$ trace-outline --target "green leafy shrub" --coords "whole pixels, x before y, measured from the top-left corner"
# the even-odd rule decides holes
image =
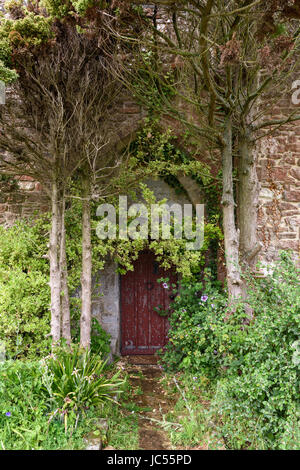
[[[0,341],[4,344],[8,358],[37,358],[49,353],[50,343],[49,335],[50,331],[50,296],[49,273],[48,241],[50,226],[49,213],[33,220],[20,220],[7,229],[0,225],[0,287],[1,291],[0,302]],[[76,218],[77,213],[70,210],[71,214],[67,213],[66,222],[68,232],[67,247],[70,300],[71,306],[71,324],[75,334],[80,314],[80,299],[74,295],[80,284],[81,257],[80,220]],[[99,263],[95,263],[98,269]]]
[[[45,354],[50,343],[48,338],[50,319],[49,305],[50,301],[50,294],[48,272],[48,261],[44,256],[47,252],[47,239],[44,234],[46,230],[42,223],[31,224],[21,221],[8,229],[0,226],[0,288],[1,292],[0,301],[0,341],[4,343],[9,357],[32,357],[38,354]]]
[[[50,297],[49,274],[48,241],[50,226],[49,213],[33,220],[19,220],[12,227],[6,228],[0,225],[0,342],[4,344],[8,358],[37,358],[49,353],[50,343],[49,335],[50,331]],[[68,272],[68,281],[70,294],[72,334],[74,338],[79,335],[80,298],[75,295],[80,285],[81,265],[81,214],[79,205],[66,212]],[[100,352],[105,356],[109,351],[109,338],[100,326],[93,325],[92,350]],[[94,271],[101,269],[105,264],[103,259],[108,251],[93,238],[94,252]]]
[[[52,19],[41,15],[38,15],[25,9],[24,10],[23,16],[15,20],[4,18],[1,22],[0,37],[4,38],[8,38],[12,45],[31,46],[38,46],[48,41],[53,35],[51,28]]]
[[[91,347],[91,353],[100,355],[101,358],[104,359],[109,355],[110,351],[110,336],[101,326],[96,318],[93,318],[92,321]]]
[[[216,384],[216,392],[211,408],[221,425],[221,432],[229,448],[295,448],[300,442],[295,442],[296,434],[293,430],[299,426],[300,382],[299,340],[300,336],[300,295],[299,272],[287,253],[282,253],[280,260],[272,267],[272,271],[263,278],[247,277],[248,284],[247,309],[245,303],[238,305],[234,313],[227,311],[225,296],[206,283],[205,288],[200,284],[185,286],[173,305],[174,311],[171,320],[170,343],[163,358],[167,365],[188,370],[201,378],[206,377],[214,380]],[[247,312],[250,306],[253,311],[253,320],[249,319]]]
[[[187,370],[192,373],[200,372],[206,376],[212,378],[217,376],[219,371],[220,359],[216,349],[216,340],[214,328],[214,324],[223,320],[227,303],[227,299],[225,294],[216,283],[211,283],[209,273],[207,272],[205,278],[205,282],[195,282],[187,281],[182,284],[179,294],[171,306],[173,312],[169,319],[170,324],[169,337],[169,341],[163,354],[162,359],[165,368],[169,370]]]
[[[250,286],[248,294],[249,302],[254,311],[254,321],[241,327],[241,312],[231,317],[224,327],[227,331],[227,337],[223,344],[224,352],[224,364],[227,369],[225,377],[219,382],[215,401],[215,406],[222,418],[227,441],[231,447],[244,447],[273,448],[279,448],[294,440],[294,436],[288,434],[288,428],[299,427],[300,385],[300,365],[297,359],[297,352],[295,348],[300,338],[300,295],[299,272],[287,254],[283,253],[279,262],[274,267],[273,273],[268,275],[263,279],[247,279]]]

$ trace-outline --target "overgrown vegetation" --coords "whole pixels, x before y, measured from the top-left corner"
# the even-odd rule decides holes
[[[261,246],[257,238],[257,203],[259,194],[254,143],[282,125],[300,119],[294,110],[283,109],[285,116],[277,117],[277,102],[290,88],[289,80],[298,67],[300,31],[298,2],[248,2],[240,9],[236,0],[195,2],[192,9],[186,2],[174,2],[166,31],[160,30],[157,5],[152,15],[140,8],[132,9],[124,1],[64,0],[27,1],[12,0],[7,7],[11,17],[0,16],[0,80],[13,85],[7,105],[1,109],[1,161],[4,185],[8,173],[30,175],[41,182],[52,199],[52,230],[49,213],[35,221],[19,222],[9,229],[0,228],[0,341],[5,345],[7,361],[0,365],[0,445],[2,449],[83,448],[83,433],[94,428],[99,413],[108,419],[114,429],[113,445],[119,448],[137,448],[137,419],[129,414],[139,409],[129,402],[121,409],[115,402],[128,385],[113,368],[108,368],[104,360],[109,354],[109,337],[94,318],[91,337],[92,273],[95,280],[109,257],[113,257],[121,274],[133,268],[133,262],[144,248],[152,250],[161,266],[167,269],[173,266],[182,277],[182,288],[172,307],[170,340],[163,355],[164,366],[171,372],[182,371],[171,383],[180,397],[173,414],[168,417],[173,445],[196,445],[201,441],[214,448],[223,444],[230,449],[298,449],[300,444],[300,415],[299,388],[300,348],[299,323],[300,303],[299,272],[286,252],[264,278],[255,278],[239,267],[253,268]],[[125,189],[135,200],[139,180],[154,175],[162,177],[178,191],[190,192],[182,184],[182,176],[200,187],[208,205],[203,248],[198,251],[186,251],[185,240],[176,239],[174,227],[168,240],[150,240],[148,236],[129,240],[100,240],[97,236],[98,220],[93,199],[114,203]],[[117,133],[109,119],[119,106],[119,98],[125,85],[149,112],[150,118],[129,149],[130,156],[107,144]],[[199,280],[199,274],[207,263],[206,252],[222,238],[215,201],[222,203],[228,292],[215,282],[209,271]],[[170,129],[164,130],[153,117],[165,115],[186,135],[176,139]],[[222,202],[219,173],[213,180],[209,167],[197,158],[200,153],[222,168]],[[52,347],[61,339],[78,342],[90,352],[74,347],[70,350],[56,348],[49,357],[52,334]],[[147,207],[157,202],[153,192],[143,183],[139,191]],[[181,139],[191,154],[176,147]],[[50,334],[50,302],[52,330]]]
[[[113,399],[122,389],[124,381],[119,378],[120,371],[114,373],[105,367],[105,363],[97,356],[92,356],[88,353],[80,351],[76,347],[72,352],[63,349],[56,351],[55,356],[47,358],[43,361],[7,361],[0,365],[0,444],[2,449],[45,449],[84,448],[83,438],[89,429],[96,428],[101,410],[107,401]]]
[[[47,252],[47,244],[44,230],[41,223],[31,225],[24,222],[19,222],[7,230],[1,225],[0,230],[0,287],[1,291],[0,304],[0,339],[5,345],[7,355],[12,358],[26,357],[30,358],[47,353],[50,342],[46,336],[49,331],[50,314],[49,309],[49,269],[48,262],[45,256]]]
[[[0,284],[2,294],[0,300],[0,339],[6,348],[6,356],[12,359],[21,358],[34,359],[50,353],[51,341],[49,337],[50,323],[50,313],[49,308],[50,300],[48,247],[47,243],[50,226],[50,221],[48,213],[34,220],[25,220],[19,221],[9,228],[0,227]],[[68,277],[71,305],[71,328],[73,341],[78,340],[79,332],[80,300],[77,293],[80,282],[81,247],[80,240],[80,204],[74,206],[71,212],[66,214],[66,224],[68,229],[67,248],[69,277]],[[110,342],[108,337],[95,318],[92,327],[92,333],[91,346],[92,352],[102,352],[104,356],[108,355]],[[97,238],[95,234],[94,241],[95,250],[94,257],[94,272],[103,268],[106,251],[103,247],[97,245]]]
[[[173,374],[165,373],[160,381],[166,394],[176,401],[175,405],[163,418],[161,424],[169,434],[171,443],[173,447],[183,446],[188,449],[203,450],[217,450],[225,448],[223,438],[210,412],[210,402],[214,390],[212,385],[206,378],[194,375],[186,371]]]
[[[108,366],[96,355],[81,351],[75,346],[72,351],[62,348],[58,349],[55,354],[40,361],[8,361],[0,364],[0,450],[49,450],[84,449],[91,437],[101,439],[104,446],[110,445],[118,449],[138,449],[138,439],[137,416],[129,411],[129,401],[136,392],[129,384],[126,373],[112,365]],[[103,419],[107,424],[107,431],[102,426]]]
[[[57,350],[44,360],[43,383],[52,403],[51,408],[55,410],[51,416],[52,419],[57,413],[64,416],[65,428],[67,430],[68,421],[75,421],[75,425],[86,409],[97,406],[109,400],[116,402],[123,382],[119,379],[120,371],[108,378],[105,375],[105,370],[106,362],[101,358],[101,354],[94,355],[87,351],[83,352],[77,344],[71,350],[62,348]],[[111,398],[114,394],[115,398]]]
[[[35,219],[19,221],[9,228],[0,227],[0,286],[1,290],[0,307],[0,339],[5,345],[8,358],[33,358],[40,357],[49,352],[50,345],[49,330],[50,315],[49,308],[50,299],[49,278],[48,236],[50,228],[50,218],[47,213]],[[167,269],[173,266],[184,278],[189,279],[193,273],[197,273],[205,263],[205,254],[212,240],[216,241],[221,238],[221,230],[213,223],[207,223],[205,227],[204,245],[201,251],[185,251],[186,239],[176,239],[172,231],[170,239],[162,240],[134,239],[122,240],[100,240],[97,235],[97,227],[100,220],[96,215],[97,203],[92,205],[92,246],[94,285],[95,292],[99,287],[99,276],[110,256],[118,263],[117,269],[122,275],[133,268],[133,262],[142,250],[148,248],[154,252],[159,263]],[[67,266],[68,270],[68,285],[70,296],[72,341],[77,341],[79,336],[80,299],[77,292],[80,284],[82,250],[81,243],[81,201],[74,201],[65,214]],[[109,339],[96,320],[93,320],[91,346],[93,353],[99,348],[107,355],[109,351]],[[143,184],[141,193],[147,206],[157,202],[163,203],[167,200],[156,201],[154,193]]]
[[[194,375],[196,381],[204,386],[208,384],[216,390],[211,400],[210,412],[218,424],[218,429],[228,448],[287,449],[299,449],[299,389],[300,365],[299,356],[300,296],[299,273],[289,254],[283,252],[266,277],[258,278],[248,277],[248,293],[247,302],[241,303],[234,312],[227,308],[227,295],[208,281],[185,286],[173,305],[174,312],[171,318],[170,342],[163,358],[166,367],[174,371],[178,368]],[[253,319],[249,321],[246,308],[251,306],[253,310]]]

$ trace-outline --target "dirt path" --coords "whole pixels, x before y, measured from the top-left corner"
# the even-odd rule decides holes
[[[148,409],[139,413],[139,448],[142,450],[163,450],[172,449],[172,447],[167,434],[156,420],[161,420],[163,416],[172,408],[175,402],[164,395],[163,389],[159,382],[162,375],[160,369],[156,366],[147,365],[149,366],[133,366],[129,373],[134,375],[130,380],[133,386],[140,386],[142,393],[135,398],[135,402],[140,407]],[[142,373],[142,378],[138,375]]]
[[[136,411],[131,411],[138,413],[138,433],[139,443],[138,448],[142,450],[207,450],[211,448],[225,449],[224,443],[207,433],[197,445],[189,446],[172,446],[168,433],[162,426],[164,417],[169,413],[173,413],[179,395],[175,393],[169,397],[160,382],[164,375],[160,367],[155,362],[153,357],[136,356],[134,357],[125,357],[119,363],[119,367],[128,373],[129,379],[133,389],[132,395],[129,399],[129,403],[133,404]],[[202,401],[204,407],[208,405],[208,401]],[[109,445],[106,450],[113,450]]]

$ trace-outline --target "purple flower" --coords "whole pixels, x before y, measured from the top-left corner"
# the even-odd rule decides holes
[[[215,305],[213,304],[210,305],[212,306],[210,307],[215,308]]]
[[[204,302],[206,302],[208,298],[208,296],[206,295],[202,295],[201,297],[201,301]]]
[[[186,311],[186,309],[181,309],[183,310],[181,311],[185,313]]]
[[[197,380],[197,377],[193,377],[193,380]]]
[[[6,412],[6,416],[9,417],[11,416],[11,412]]]
[[[163,287],[164,289],[168,289],[169,287],[167,283],[163,283]]]

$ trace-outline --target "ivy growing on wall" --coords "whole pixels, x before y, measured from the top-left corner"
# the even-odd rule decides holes
[[[179,181],[177,177],[179,171],[188,175],[197,182],[202,193],[205,204],[205,214],[206,222],[219,228],[220,236],[211,238],[206,248],[209,252],[208,266],[216,277],[217,273],[217,257],[219,241],[222,237],[221,232],[221,219],[220,202],[222,190],[222,179],[219,171],[215,177],[212,177],[211,170],[208,164],[194,159],[189,153],[179,148],[176,136],[172,133],[171,129],[162,131],[158,118],[149,118],[144,121],[144,126],[138,134],[131,146],[131,151],[136,158],[144,160],[147,165],[154,160],[167,163],[160,170],[160,177],[169,185],[174,188],[176,194],[184,194],[188,197],[185,189]],[[184,137],[184,142],[187,146],[191,142],[187,133]]]

